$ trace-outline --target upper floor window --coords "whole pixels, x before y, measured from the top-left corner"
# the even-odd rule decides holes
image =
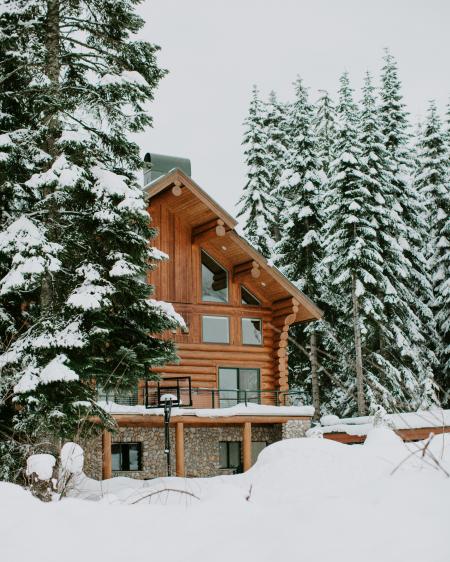
[[[251,293],[243,286],[241,286],[241,303],[245,305],[247,305],[260,306],[260,301]]]
[[[262,345],[262,323],[261,319],[243,318],[241,319],[242,337],[242,343],[245,345]]]
[[[211,302],[228,303],[228,272],[207,254],[202,249],[201,254],[202,280],[202,301]]]
[[[229,343],[229,317],[213,316],[202,316],[202,341],[206,343]]]

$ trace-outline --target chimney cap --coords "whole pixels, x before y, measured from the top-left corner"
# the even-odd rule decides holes
[[[189,159],[180,157],[158,154],[147,152],[144,157],[144,184],[147,185],[159,177],[165,175],[173,169],[179,169],[190,177],[191,175],[191,163]]]

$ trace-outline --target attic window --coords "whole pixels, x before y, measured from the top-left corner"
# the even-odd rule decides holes
[[[241,286],[241,303],[247,305],[260,306],[260,301],[251,293],[243,286]]]
[[[205,252],[202,249],[201,253],[202,275],[202,300],[206,302],[217,302],[228,303],[228,272]]]

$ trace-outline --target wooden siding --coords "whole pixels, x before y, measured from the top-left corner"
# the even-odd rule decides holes
[[[273,277],[252,260],[236,242],[233,231],[227,226],[188,190],[183,189],[178,196],[170,190],[159,193],[151,199],[149,210],[153,225],[159,233],[154,242],[155,246],[169,255],[169,260],[161,263],[149,276],[149,282],[155,287],[154,298],[171,302],[176,310],[184,317],[189,329],[188,333],[166,334],[166,337],[175,338],[181,363],[166,365],[153,371],[165,376],[191,376],[193,387],[211,389],[219,387],[218,375],[219,367],[257,368],[260,372],[260,389],[264,391],[287,390],[287,340],[289,325],[296,320],[300,309],[299,305]],[[202,302],[201,271],[201,253],[202,249],[228,271],[228,304]],[[230,320],[230,344],[211,344],[202,342],[202,315],[228,316]],[[263,343],[259,346],[242,344],[241,318],[258,318],[262,320]],[[242,284],[261,301],[261,306],[241,305],[241,288]],[[264,403],[273,403],[272,397]]]

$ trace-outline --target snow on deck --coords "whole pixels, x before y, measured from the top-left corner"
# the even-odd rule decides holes
[[[409,429],[428,428],[450,426],[450,410],[446,410],[436,408],[432,409],[414,412],[391,414],[387,414],[385,418],[387,425],[395,430]],[[324,433],[345,433],[349,435],[362,436],[367,435],[369,431],[373,428],[373,416],[346,418],[339,419],[335,416],[322,416],[320,427],[315,427],[312,431]]]
[[[179,416],[191,416],[212,418],[217,417],[248,416],[278,416],[299,417],[303,416],[312,417],[314,413],[314,407],[310,406],[275,406],[255,404],[246,404],[241,403],[231,407],[208,409],[185,408],[173,407],[171,413],[172,418]],[[98,403],[104,410],[111,414],[125,414],[132,415],[161,416],[165,413],[163,408],[147,408],[143,405],[135,405],[133,406],[121,405],[115,403],[102,401]]]

